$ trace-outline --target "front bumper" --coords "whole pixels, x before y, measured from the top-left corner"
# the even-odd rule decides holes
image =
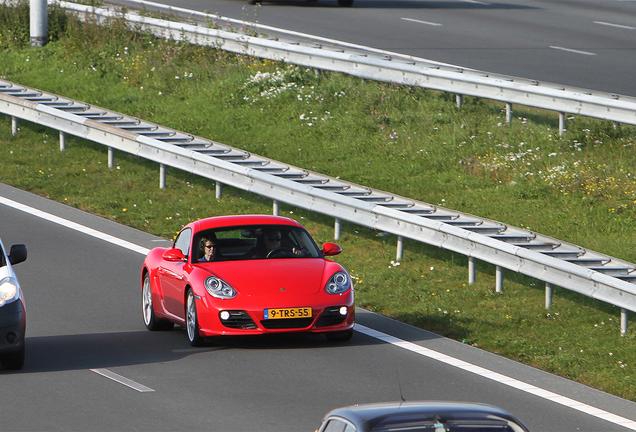
[[[253,330],[257,329],[268,330],[308,330],[323,331],[325,327],[337,327],[339,330],[348,329],[347,321],[352,322],[354,317],[350,316],[354,313],[352,309],[347,308],[347,313],[344,315],[340,314],[341,306],[327,307],[317,316],[306,318],[298,318],[270,320],[262,319],[258,320],[254,320],[247,311],[241,310],[228,310],[229,318],[225,319],[220,319],[221,324],[228,329],[232,329]]]
[[[342,296],[322,297],[323,305],[315,301],[311,307],[313,315],[309,318],[264,319],[262,307],[247,307],[229,302],[221,302],[213,306],[204,300],[197,304],[197,309],[201,334],[206,336],[225,335],[251,335],[273,333],[305,332],[314,333],[322,333],[351,330],[355,322],[355,308],[353,302],[353,293]],[[292,300],[281,307],[296,307],[310,303],[306,298]],[[221,319],[221,311],[229,312],[229,319]],[[260,304],[281,304],[279,299],[278,302],[264,302]],[[346,309],[345,316],[340,313],[341,307]],[[334,301],[343,303],[323,304]]]
[[[26,312],[22,300],[18,300],[0,307],[0,354],[4,354],[21,350],[24,346],[26,323]]]

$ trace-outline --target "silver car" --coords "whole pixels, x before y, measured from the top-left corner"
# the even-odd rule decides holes
[[[316,432],[379,432],[398,431],[423,432],[529,432],[526,426],[518,419],[506,411],[495,406],[477,403],[459,402],[423,401],[419,402],[398,402],[363,404],[344,407],[332,410],[326,414],[320,427]]]
[[[22,244],[12,245],[8,256],[0,239],[0,366],[4,369],[16,370],[23,368],[25,356],[25,343],[26,313],[24,300],[18,280],[12,266],[26,260],[27,256],[26,246]]]

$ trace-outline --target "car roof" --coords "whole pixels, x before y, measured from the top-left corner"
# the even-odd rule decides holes
[[[397,415],[404,416],[415,415],[434,418],[435,417],[443,421],[444,419],[461,418],[469,419],[474,418],[483,418],[489,415],[494,415],[519,424],[526,428],[515,416],[500,408],[487,404],[463,402],[431,401],[419,401],[415,402],[393,402],[362,404],[338,408],[329,412],[325,417],[341,417],[349,420],[356,424],[364,430],[369,430],[384,419]]]
[[[302,225],[294,220],[289,218],[279,216],[267,215],[227,215],[207,218],[198,220],[189,224],[196,232],[203,230],[209,229],[245,225],[281,225],[302,227]]]

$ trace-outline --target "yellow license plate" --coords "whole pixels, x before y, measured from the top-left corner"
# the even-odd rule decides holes
[[[300,307],[298,308],[289,308],[267,309],[264,310],[264,319],[278,319],[299,318],[303,318],[312,317],[312,307]]]

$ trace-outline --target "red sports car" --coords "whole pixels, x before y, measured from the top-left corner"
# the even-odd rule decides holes
[[[334,243],[326,243],[320,250],[307,231],[296,221],[283,217],[259,215],[242,215],[206,218],[186,225],[177,236],[171,248],[153,248],[145,259],[141,273],[143,317],[148,330],[170,330],[176,324],[185,327],[191,346],[201,345],[205,337],[224,335],[247,335],[288,332],[302,332],[323,333],[331,340],[348,340],[352,336],[355,316],[353,288],[349,274],[342,266],[323,257],[339,254],[342,249]]]

